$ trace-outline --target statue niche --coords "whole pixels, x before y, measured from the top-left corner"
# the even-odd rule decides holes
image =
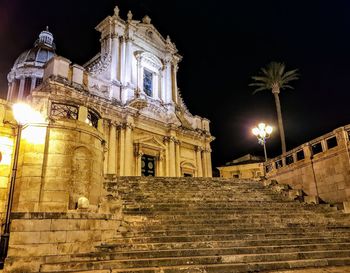
[[[79,147],[74,150],[72,160],[72,177],[69,189],[69,209],[76,209],[77,207],[78,201],[80,197],[86,197],[88,200],[90,196],[90,191],[91,181],[90,181],[92,174],[92,168],[91,153],[87,148],[83,147]]]

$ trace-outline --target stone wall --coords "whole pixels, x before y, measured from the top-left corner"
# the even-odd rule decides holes
[[[93,251],[95,247],[105,242],[117,237],[117,230],[121,223],[119,215],[106,214],[86,212],[74,212],[70,213],[13,213],[12,218],[10,244],[8,255],[5,265],[5,272],[39,272],[40,264],[47,262],[69,262],[72,257],[71,255]]]
[[[332,203],[340,203],[346,201],[350,201],[350,159],[349,155],[350,147],[349,139],[350,125],[339,128],[334,131],[295,148],[284,155],[271,159],[265,164],[266,176],[269,178],[275,179],[280,183],[290,184],[294,189],[301,189],[309,195],[319,196],[323,200]]]
[[[13,155],[13,151],[15,136],[15,131],[11,123],[15,123],[14,122],[11,111],[8,103],[4,100],[0,100],[0,213],[3,213],[5,210],[5,204],[7,192],[7,186],[9,182],[10,178],[11,170],[12,165],[11,164]]]

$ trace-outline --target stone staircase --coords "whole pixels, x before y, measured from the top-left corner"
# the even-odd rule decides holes
[[[106,189],[115,198],[121,198],[123,202],[124,228],[122,235],[113,241],[97,246],[95,252],[76,254],[61,262],[47,262],[41,266],[40,272],[86,272],[105,273],[109,272],[142,273],[205,273],[259,272],[295,268],[350,265],[350,216],[327,205],[312,205],[288,200],[280,194],[267,187],[260,182],[234,179],[190,178],[161,178],[123,177],[106,183]]]

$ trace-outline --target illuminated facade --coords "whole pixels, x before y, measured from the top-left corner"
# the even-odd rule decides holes
[[[79,197],[85,196],[91,204],[98,205],[103,194],[103,182],[106,178],[116,176],[160,176],[179,177],[183,176],[212,177],[210,142],[215,138],[211,137],[208,120],[191,114],[185,105],[177,86],[177,70],[181,57],[168,36],[165,40],[151,23],[151,19],[147,15],[140,21],[134,20],[130,11],[125,21],[120,17],[118,6],[112,15],[104,19],[96,28],[101,34],[101,51],[83,66],[77,65],[62,57],[56,55],[52,34],[47,30],[43,31],[32,49],[21,54],[8,76],[9,84],[8,101],[26,100],[44,116],[47,122],[29,126],[24,130],[24,142],[21,148],[20,164],[14,208],[19,211],[63,211],[76,208]]]

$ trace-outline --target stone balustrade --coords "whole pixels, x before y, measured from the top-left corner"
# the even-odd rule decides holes
[[[290,184],[293,188],[303,190],[309,195],[318,196],[325,201],[333,203],[339,203],[350,200],[350,168],[349,143],[350,125],[335,129],[331,132],[303,144],[289,151],[285,154],[274,158],[267,161],[264,165],[266,177],[276,179],[281,183]]]

